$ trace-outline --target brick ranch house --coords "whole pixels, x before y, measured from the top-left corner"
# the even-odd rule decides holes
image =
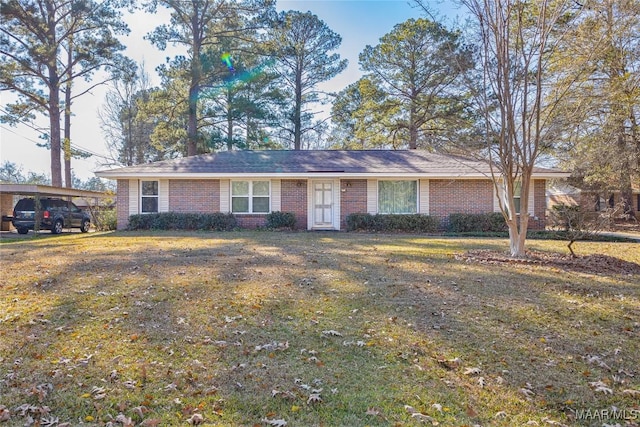
[[[294,212],[296,219],[296,228],[310,230],[345,230],[345,218],[352,213],[389,214],[423,214],[438,217],[444,225],[450,213],[482,213],[499,212],[498,198],[491,180],[487,163],[465,158],[435,154],[417,150],[380,150],[346,151],[331,150],[301,151],[240,151],[222,152],[96,172],[96,176],[117,180],[117,228],[126,229],[130,215],[161,212],[233,213],[241,227],[252,228],[264,225],[267,213],[275,211]],[[566,173],[555,169],[535,168],[529,201],[530,228],[544,228],[546,205],[545,192],[547,179],[568,177]]]

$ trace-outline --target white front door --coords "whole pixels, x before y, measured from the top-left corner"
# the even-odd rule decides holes
[[[334,203],[333,190],[333,181],[314,181],[313,186],[313,228],[333,228]]]

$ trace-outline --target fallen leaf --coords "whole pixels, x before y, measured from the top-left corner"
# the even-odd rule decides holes
[[[287,426],[287,422],[283,419],[275,419],[263,418],[261,421],[266,424],[271,426],[278,427],[283,427]]]
[[[273,389],[271,393],[274,398],[277,396],[279,396],[286,399],[294,399],[297,397],[290,391],[284,391],[284,392],[274,389]]]
[[[164,387],[164,391],[173,391],[177,390],[177,384],[173,383],[171,383]]]
[[[411,417],[424,422],[430,422],[434,425],[437,425],[437,423],[433,418],[418,411],[416,409],[409,405],[405,405],[404,407],[406,411],[410,414],[411,414]]]
[[[187,421],[189,424],[194,425],[199,425],[203,423],[204,423],[204,418],[201,414],[197,413],[194,413]]]
[[[531,390],[526,388],[520,388],[519,391],[527,397],[531,397],[534,396],[535,393]]]
[[[43,427],[51,427],[56,425],[59,423],[59,419],[60,418],[51,416],[52,417],[42,417],[40,420],[40,426]]]
[[[319,393],[312,393],[307,400],[307,404],[318,403],[322,402],[322,399]]]
[[[135,424],[130,417],[126,417],[124,414],[120,413],[115,419],[115,421],[123,425],[123,427],[134,427]]]
[[[464,372],[464,375],[475,375],[481,373],[481,369],[477,367],[469,367],[471,368],[466,368]]]
[[[140,418],[144,418],[144,414],[150,411],[149,410],[147,407],[146,407],[142,405],[140,406],[134,407],[133,410]]]
[[[474,408],[468,405],[467,404],[466,413],[470,418],[474,418],[478,415]]]
[[[11,415],[8,409],[4,405],[0,405],[0,422],[2,422],[10,420],[11,416]]]
[[[613,390],[607,386],[607,384],[601,381],[598,381],[594,382],[590,382],[589,385],[593,388],[595,392],[601,392],[604,394],[613,394]]]
[[[439,364],[447,369],[452,370],[458,368],[462,362],[460,358],[456,357],[457,358],[450,359],[446,359],[440,358],[436,359]]]

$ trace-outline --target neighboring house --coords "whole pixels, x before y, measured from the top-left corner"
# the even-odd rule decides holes
[[[339,151],[335,150],[297,151],[232,151],[184,158],[97,172],[96,176],[117,180],[117,207],[118,229],[127,228],[129,215],[160,212],[234,213],[241,227],[253,228],[264,225],[267,213],[274,211],[293,212],[296,218],[296,228],[311,230],[345,230],[345,218],[352,213],[391,214],[423,214],[438,217],[444,227],[450,213],[486,213],[499,211],[498,202],[501,192],[497,195],[490,177],[490,169],[487,163],[459,157],[441,155],[415,150],[403,151],[397,150]],[[545,194],[546,180],[568,177],[567,173],[554,169],[535,168],[529,198],[530,227],[544,228],[546,204]]]
[[[617,191],[611,193],[603,194],[590,190],[585,190],[563,183],[557,183],[547,188],[547,203],[549,208],[557,204],[580,205],[586,207],[590,210],[595,211],[605,210],[607,208],[613,207],[621,202],[621,193]],[[640,187],[634,186],[632,189],[632,197],[631,204],[636,214],[640,219]]]

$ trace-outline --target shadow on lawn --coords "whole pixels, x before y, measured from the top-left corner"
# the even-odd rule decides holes
[[[254,348],[283,336],[295,336],[299,342],[290,342],[295,351],[321,349],[319,357],[332,362],[328,388],[343,386],[339,380],[362,370],[351,391],[362,398],[357,410],[363,413],[380,398],[401,408],[405,403],[429,412],[431,403],[446,402],[453,408],[456,424],[469,421],[498,425],[525,424],[527,419],[517,419],[517,410],[571,420],[571,402],[589,407],[630,406],[620,394],[596,396],[587,383],[609,378],[617,369],[636,376],[638,348],[627,341],[639,332],[629,319],[638,318],[638,284],[632,276],[611,281],[603,277],[588,278],[541,269],[535,265],[472,265],[456,260],[453,255],[478,246],[494,250],[507,248],[503,240],[459,241],[410,236],[312,235],[305,233],[204,233],[194,248],[177,245],[182,233],[92,235],[96,247],[63,262],[49,266],[46,281],[31,290],[44,297],[55,292],[60,301],[42,316],[63,327],[61,337],[105,336],[105,344],[88,341],[102,352],[95,362],[104,366],[106,376],[121,351],[136,363],[119,374],[145,383],[145,376],[157,376],[195,394],[198,390],[186,371],[198,372],[207,387],[217,387],[226,394],[272,406],[269,387],[290,388],[296,375],[308,378],[324,376],[328,367],[309,363],[307,356],[285,359],[277,352],[260,354]],[[375,342],[362,359],[348,360],[342,341],[363,339]],[[26,348],[29,354],[55,353],[65,355],[65,341],[46,346],[34,341],[14,350],[16,357]],[[195,345],[206,345],[207,372],[188,366]],[[167,371],[167,365],[151,365],[146,354],[150,351],[181,368]],[[394,384],[392,395],[381,397],[371,390],[371,384]],[[495,398],[502,399],[510,418],[495,419]],[[106,238],[129,237],[126,247],[99,245]],[[29,242],[24,250],[55,250],[55,243]],[[346,337],[330,340],[320,334],[322,330],[340,330]],[[43,331],[44,325],[21,325],[25,336]],[[597,354],[607,367],[591,365],[582,356]],[[616,372],[625,383],[618,387],[638,387],[637,380]],[[396,330],[407,334],[392,345],[386,341]],[[581,292],[586,288],[607,299],[598,300]],[[239,359],[250,361],[248,369],[234,367]],[[460,365],[448,366],[440,362],[458,357]],[[382,371],[368,364],[373,362],[392,366]],[[479,373],[465,375],[466,368],[479,367]],[[412,419],[400,410],[394,420]],[[404,377],[393,378],[386,371],[400,374]],[[336,411],[355,410],[337,406]]]

